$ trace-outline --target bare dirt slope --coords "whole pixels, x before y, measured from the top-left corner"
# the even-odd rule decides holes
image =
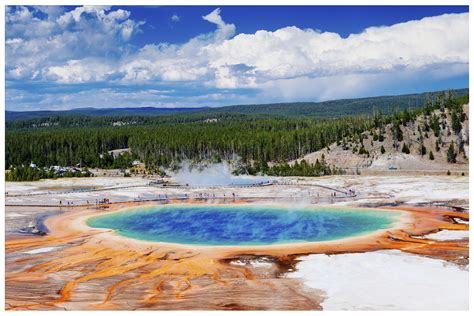
[[[398,171],[445,172],[449,171],[468,172],[469,134],[469,105],[462,106],[467,118],[462,123],[462,130],[457,134],[453,131],[450,114],[446,110],[443,114],[439,109],[434,113],[439,116],[440,132],[438,138],[432,129],[426,130],[425,125],[429,123],[429,116],[419,115],[414,122],[409,122],[406,126],[400,125],[404,140],[400,141],[395,139],[392,130],[392,124],[385,125],[382,133],[374,129],[362,133],[362,142],[358,140],[339,144],[335,143],[325,149],[305,155],[298,162],[304,159],[309,163],[313,163],[324,158],[329,165],[351,172],[376,171]],[[447,163],[447,153],[451,142],[453,142],[456,154],[456,163]],[[409,154],[401,152],[405,143],[409,149]],[[382,141],[377,139],[376,133],[385,135]],[[426,153],[421,156],[421,147],[422,143],[426,149]],[[361,146],[365,149],[365,153],[360,152]],[[433,155],[430,160],[430,151]],[[385,152],[382,154],[382,146]],[[290,165],[296,162],[292,161]]]

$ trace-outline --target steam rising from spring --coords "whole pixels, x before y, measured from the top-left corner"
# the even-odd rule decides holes
[[[197,185],[221,186],[226,185],[236,185],[255,184],[268,181],[268,177],[256,176],[236,176],[232,174],[233,167],[228,163],[219,163],[203,165],[204,164],[196,165],[192,165],[188,163],[183,163],[179,171],[171,173],[174,179],[180,184]]]

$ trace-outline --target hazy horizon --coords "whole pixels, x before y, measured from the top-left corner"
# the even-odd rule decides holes
[[[40,110],[10,110],[6,109],[5,112],[27,112],[50,111],[68,111],[86,109],[102,110],[113,109],[141,109],[148,108],[170,110],[176,110],[180,109],[187,110],[196,110],[206,108],[222,108],[235,106],[256,105],[254,104],[248,103],[246,104],[231,104],[225,105],[205,106],[207,105],[199,106],[192,106],[186,107],[182,106],[172,107],[147,106],[145,105],[138,107],[123,106],[107,107],[81,107],[65,109],[53,110],[46,109]],[[261,103],[255,103],[258,105],[281,104],[296,103],[320,103],[343,100],[346,99],[356,99],[375,98],[379,97],[400,96],[414,94],[419,94],[436,92],[454,90],[461,90],[465,89],[469,90],[468,85],[467,87],[449,88],[441,90],[429,91],[423,91],[415,93],[398,94],[386,95],[364,96],[353,98],[333,99],[321,101],[289,101],[283,102]]]

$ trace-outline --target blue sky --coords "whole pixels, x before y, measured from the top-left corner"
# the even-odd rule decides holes
[[[6,110],[47,110],[86,107],[127,107],[136,106],[181,107],[218,106],[235,104],[298,101],[318,101],[342,98],[408,93],[468,87],[468,6],[294,6],[220,6],[178,6],[40,7],[8,7],[6,15]]]
[[[242,6],[220,6],[223,20],[235,24],[238,33],[253,33],[259,30],[275,31],[280,28],[294,25],[300,28],[309,28],[338,33],[344,37],[354,33],[358,33],[371,26],[390,25],[417,19],[449,13],[459,13],[468,12],[468,6],[409,6],[392,6],[388,9],[382,6],[290,6],[286,7],[274,6],[258,6],[254,7]],[[144,27],[144,32],[139,34],[133,39],[133,43],[141,46],[147,44],[159,42],[180,43],[186,42],[190,38],[200,34],[212,32],[214,28],[212,24],[207,23],[201,18],[218,7],[212,6],[182,6],[156,7],[152,9],[146,6],[131,7],[127,6],[119,6],[118,8],[131,11],[134,18],[147,21]],[[174,15],[179,16],[181,23],[175,23],[170,19]]]

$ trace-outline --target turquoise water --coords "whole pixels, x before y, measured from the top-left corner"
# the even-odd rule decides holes
[[[259,206],[185,205],[168,205],[133,209],[108,215],[97,216],[89,219],[87,223],[92,227],[113,229],[119,234],[124,236],[148,241],[176,243],[198,245],[266,245],[288,243],[325,241],[355,236],[390,227],[393,223],[398,212],[348,209],[337,209],[310,207],[293,208],[287,207]]]

